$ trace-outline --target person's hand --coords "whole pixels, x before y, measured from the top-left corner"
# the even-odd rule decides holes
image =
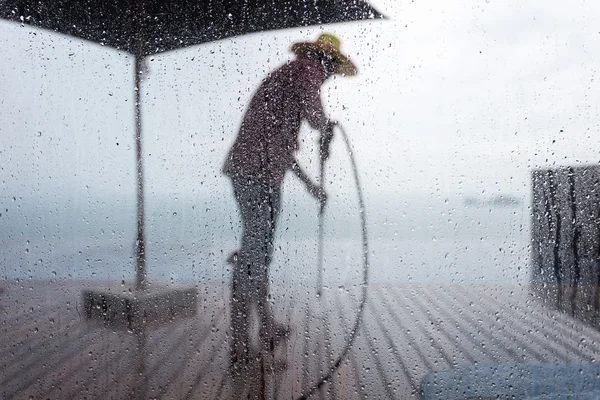
[[[327,200],[327,195],[325,191],[322,187],[317,185],[312,185],[309,190],[310,192],[320,204],[320,214],[323,213]]]
[[[320,148],[320,157],[323,162],[329,158],[329,148],[331,141],[333,137],[333,128],[336,124],[333,122],[329,122],[324,132],[321,133]]]

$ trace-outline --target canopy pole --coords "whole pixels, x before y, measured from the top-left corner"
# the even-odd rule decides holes
[[[143,164],[142,141],[141,104],[141,78],[143,58],[135,54],[135,84],[134,88],[135,120],[135,132],[136,154],[137,172],[136,176],[137,182],[137,227],[136,250],[136,285],[137,289],[143,289],[146,284],[145,242],[144,213],[144,187]]]

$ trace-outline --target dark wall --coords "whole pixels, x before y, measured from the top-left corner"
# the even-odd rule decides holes
[[[533,170],[532,175],[533,194],[532,199],[532,266],[531,285],[533,293],[547,305],[565,311],[577,318],[596,325],[600,325],[599,313],[600,305],[600,271],[599,266],[600,244],[600,166],[579,166],[542,170]]]

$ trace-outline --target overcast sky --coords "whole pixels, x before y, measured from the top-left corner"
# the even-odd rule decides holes
[[[150,192],[189,193],[218,191],[229,184],[219,171],[253,91],[268,72],[292,57],[289,46],[296,41],[313,40],[324,30],[341,36],[343,49],[360,68],[358,77],[333,79],[324,88],[323,97],[330,115],[344,124],[352,138],[370,196],[416,193],[470,194],[485,191],[527,193],[529,169],[537,166],[598,162],[598,101],[600,94],[596,74],[600,51],[600,4],[589,1],[476,1],[372,2],[391,19],[297,29],[249,35],[150,57],[143,92],[145,152]],[[2,195],[26,192],[32,185],[42,191],[47,185],[103,193],[131,193],[134,171],[131,57],[91,43],[0,21],[0,108]],[[312,160],[315,134],[306,129],[302,132],[306,141],[300,157],[307,165]],[[335,157],[344,157],[339,146]]]

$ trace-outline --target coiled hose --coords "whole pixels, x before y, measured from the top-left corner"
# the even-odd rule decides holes
[[[348,339],[338,357],[326,373],[312,386],[304,391],[298,399],[299,400],[306,399],[316,392],[327,382],[332,378],[334,373],[338,370],[349,351],[355,340],[363,317],[367,294],[369,267],[369,252],[365,205],[357,166],[348,136],[342,126],[336,123],[336,126],[340,132],[346,146],[347,152],[350,158],[357,194],[359,205],[359,212],[361,224],[363,264],[363,280],[361,285],[362,289],[361,298],[359,303],[355,320]],[[322,288],[322,276],[323,222],[323,213],[321,213],[319,219],[318,267],[319,269],[317,294],[320,296]],[[324,164],[321,162],[321,185],[324,185]]]

